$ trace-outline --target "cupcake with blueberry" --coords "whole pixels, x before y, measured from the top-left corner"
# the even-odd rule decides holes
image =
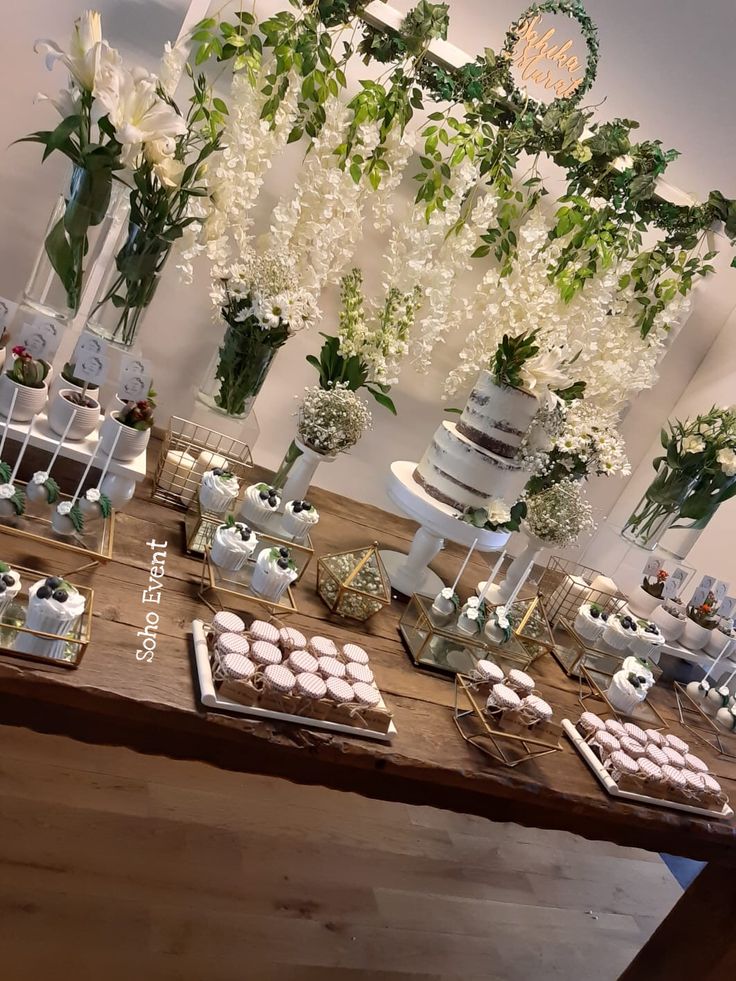
[[[279,601],[289,585],[298,578],[298,570],[287,547],[275,547],[270,549],[264,549],[260,552],[256,561],[251,585],[254,593],[264,598],[275,602]]]
[[[601,607],[593,603],[585,603],[579,609],[574,624],[574,628],[579,637],[592,643],[600,639],[606,627],[608,620],[608,614],[604,613]]]
[[[646,698],[648,692],[647,679],[641,674],[620,670],[613,675],[606,694],[608,700],[613,709],[624,714],[631,714]]]
[[[21,588],[21,578],[19,574],[13,570],[8,564],[0,562],[0,617],[4,613],[17,596]]]
[[[235,521],[230,514],[226,521],[217,528],[211,545],[211,558],[214,564],[229,571],[237,571],[243,568],[258,544],[258,539],[254,532],[244,523]]]
[[[288,501],[284,508],[283,525],[284,530],[297,541],[302,541],[313,526],[319,522],[319,514],[316,508],[309,501]]]
[[[280,504],[280,496],[277,489],[265,483],[260,483],[249,486],[246,490],[237,516],[253,527],[261,527],[278,511]]]
[[[601,638],[610,648],[616,651],[625,651],[629,645],[631,639],[637,632],[637,625],[634,619],[627,614],[621,614],[610,617],[602,633]]]
[[[205,472],[202,477],[199,490],[199,497],[200,507],[203,512],[221,514],[228,510],[231,503],[237,498],[239,491],[239,482],[233,474],[218,467]]]
[[[29,589],[29,599],[25,625],[28,629],[61,636],[68,635],[84,612],[86,603],[85,598],[74,586],[60,577],[52,577],[37,581]],[[17,650],[57,659],[63,658],[66,645],[64,640],[50,640],[25,633],[19,633],[15,645]]]
[[[629,638],[629,650],[636,656],[642,658],[657,658],[661,647],[665,640],[663,635],[655,623],[644,620],[637,620],[637,632]]]

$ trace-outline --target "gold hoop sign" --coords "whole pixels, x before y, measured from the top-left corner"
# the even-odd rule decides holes
[[[596,27],[578,0],[550,0],[531,5],[508,30],[503,50],[510,68],[515,69],[520,83],[527,90],[533,87],[551,97],[548,101],[562,100],[572,104],[577,103],[590,88],[596,78],[598,55],[598,39]],[[570,37],[565,25],[565,31],[560,30],[560,17],[575,20],[579,26],[581,38]],[[548,15],[557,16],[558,20],[550,23]],[[587,49],[583,54],[580,50],[581,40]],[[517,97],[523,97],[513,82]]]

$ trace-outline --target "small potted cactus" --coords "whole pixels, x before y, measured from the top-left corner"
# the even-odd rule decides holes
[[[47,362],[35,359],[24,346],[16,346],[11,350],[14,357],[12,365],[0,378],[0,415],[8,417],[15,394],[15,400],[10,421],[27,422],[43,409],[48,397],[48,389],[46,381],[51,368]]]
[[[48,413],[48,420],[51,430],[58,436],[63,436],[70,419],[74,417],[66,436],[67,440],[76,441],[83,440],[97,429],[100,423],[100,403],[90,396],[84,387],[80,392],[74,389],[61,388],[50,402]]]
[[[155,402],[150,398],[136,402],[128,402],[122,409],[112,412],[106,417],[101,429],[102,450],[108,454],[113,449],[112,458],[124,462],[131,462],[145,451],[150,437],[150,431],[154,423]]]
[[[716,627],[718,623],[717,609],[714,594],[709,591],[703,603],[698,606],[688,606],[683,635],[681,641],[686,648],[694,651],[702,649],[708,641],[712,632]]]

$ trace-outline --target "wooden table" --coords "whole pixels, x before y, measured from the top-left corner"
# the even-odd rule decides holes
[[[205,713],[198,707],[189,634],[191,620],[208,612],[197,596],[201,562],[182,554],[182,513],[151,503],[149,482],[117,521],[114,562],[78,578],[96,589],[93,641],[80,668],[74,672],[0,658],[0,722],[61,734],[94,743],[125,746],[149,754],[204,761],[229,770],[270,775],[392,801],[426,805],[539,828],[561,829],[589,838],[706,860],[709,864],[622,977],[629,981],[688,978],[719,979],[732,947],[730,937],[736,917],[736,836],[733,823],[693,818],[664,809],[612,803],[569,744],[562,751],[510,770],[495,764],[463,741],[452,722],[453,686],[446,681],[411,668],[396,631],[401,604],[375,615],[362,629],[330,617],[314,591],[316,560],[296,592],[300,611],[288,621],[309,633],[328,632],[337,639],[358,641],[369,649],[377,681],[395,715],[398,734],[390,746],[296,728]],[[311,493],[322,517],[314,538],[317,555],[378,541],[382,546],[406,549],[415,529],[409,521],[326,492]],[[53,573],[71,569],[74,558],[44,545],[32,556],[22,541],[3,535],[2,559]],[[575,718],[578,693],[550,656],[537,661],[532,672],[559,690],[560,701]],[[142,605],[142,591],[149,585],[151,542],[167,552],[161,606]],[[149,662],[135,658],[147,611],[160,613],[156,650]],[[454,577],[462,551],[451,545],[433,564],[447,582]],[[474,558],[465,574],[466,591],[486,573],[484,562]],[[674,722],[676,713],[673,695],[657,690],[658,709]],[[726,784],[733,798],[736,785]]]

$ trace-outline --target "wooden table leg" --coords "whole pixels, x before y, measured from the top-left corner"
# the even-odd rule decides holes
[[[619,981],[719,981],[732,975],[736,953],[736,870],[710,862],[683,895],[631,964],[620,977]]]

